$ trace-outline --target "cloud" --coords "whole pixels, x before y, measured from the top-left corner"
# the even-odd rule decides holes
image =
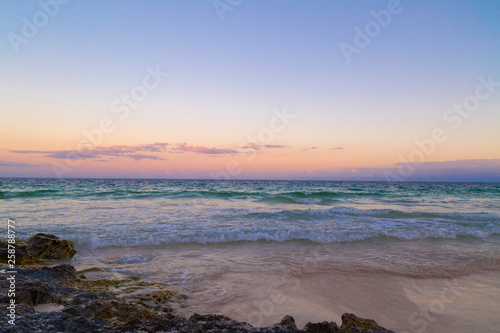
[[[399,163],[395,164],[395,167],[379,168],[347,167],[334,170],[306,170],[301,176],[312,177],[316,179],[345,180],[362,180],[383,181],[387,180],[396,181],[442,181],[465,182],[500,182],[500,159],[472,159],[468,160],[463,160],[432,162],[424,162],[419,164]]]
[[[14,153],[31,154],[35,154],[48,153],[51,151],[46,151],[28,150],[8,150],[9,152]]]
[[[307,151],[319,149],[318,148],[317,146],[312,146],[310,147],[303,148],[300,150],[305,151]]]
[[[332,147],[331,150],[340,150],[344,149],[344,147]]]
[[[443,161],[427,162],[421,163],[422,167],[429,168],[485,168],[483,167],[489,168],[493,167],[498,169],[500,173],[500,159],[469,159],[467,160]],[[396,166],[402,166],[407,165],[410,163],[405,163],[401,162],[396,164]]]
[[[260,150],[263,148],[268,148],[272,149],[274,148],[279,149],[288,148],[288,146],[282,145],[278,145],[268,144],[260,146],[257,143],[251,142],[246,145],[241,147],[243,149],[249,149]]]
[[[155,154],[164,152],[179,153],[192,153],[210,155],[214,156],[219,155],[233,155],[247,152],[246,149],[250,149],[260,151],[264,149],[282,149],[289,148],[289,146],[273,144],[259,145],[255,142],[251,142],[239,148],[213,147],[191,145],[185,142],[174,145],[163,142],[158,142],[150,144],[145,144],[134,146],[122,145],[100,146],[94,147],[90,145],[77,150],[7,150],[12,153],[36,155],[41,155],[48,158],[59,159],[67,159],[78,160],[85,159],[102,162],[109,161],[115,158],[123,158],[137,161],[145,159],[156,160],[163,160],[165,159]]]
[[[260,146],[256,143],[254,142],[250,142],[246,145],[241,147],[243,149],[250,149],[261,150]]]
[[[169,143],[155,143],[153,144],[147,144],[135,146],[119,145],[114,145],[107,147],[101,146],[86,148],[79,150],[59,150],[55,151],[19,150],[8,150],[13,153],[28,154],[40,154],[46,157],[58,159],[90,159],[104,161],[103,158],[108,157],[117,157],[133,159],[137,161],[142,159],[163,160],[163,158],[149,154],[140,154],[143,152],[152,152],[156,153],[165,152]]]
[[[137,161],[138,160],[146,159],[159,160],[164,160],[166,159],[153,155],[147,155],[134,154],[130,155],[127,155],[128,158],[131,158]]]
[[[172,148],[172,150],[174,150],[178,152],[190,152],[202,154],[208,154],[212,155],[219,154],[236,154],[239,152],[235,150],[230,148],[213,148],[201,146],[197,146],[189,145],[186,143],[180,143],[182,144],[178,144],[176,148]]]
[[[282,145],[274,145],[268,144],[263,146],[265,147],[263,148],[274,148],[281,149],[288,148],[288,146]]]
[[[395,168],[391,171],[391,175],[394,175],[397,180],[400,175],[404,176],[409,173],[410,175],[406,177],[409,180],[429,180],[431,181],[444,179],[450,181],[491,181],[500,182],[500,159],[469,159],[467,160],[443,161],[434,162],[412,163],[397,163]]]
[[[0,167],[36,167],[41,166],[36,164],[31,164],[19,162],[3,161],[0,160]]]
[[[166,146],[170,144],[166,143],[155,143],[153,144],[147,144],[135,146],[118,145],[114,145],[109,147],[105,147],[99,146],[93,149],[97,151],[104,154],[108,153],[112,154],[121,152],[125,153],[140,152],[162,152],[166,151]]]

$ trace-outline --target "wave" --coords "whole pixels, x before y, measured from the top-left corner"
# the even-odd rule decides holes
[[[500,236],[500,228],[487,231],[464,229],[458,230],[437,230],[433,229],[408,231],[396,230],[381,230],[369,232],[349,233],[321,232],[304,230],[300,231],[293,231],[273,230],[248,232],[244,231],[227,231],[213,232],[209,234],[187,235],[164,235],[154,234],[131,237],[128,233],[121,236],[115,232],[113,235],[85,238],[72,237],[76,242],[78,246],[94,249],[108,247],[127,247],[162,246],[180,244],[216,244],[242,242],[274,242],[303,241],[322,244],[362,242],[378,242],[407,241],[429,239],[483,239]]]
[[[6,191],[4,192],[0,191],[0,199],[20,198],[21,197],[45,197],[50,196],[51,193],[54,194],[58,193],[60,191],[53,189],[43,189],[43,190],[21,191]]]
[[[101,189],[92,191],[75,189],[64,189],[60,190],[52,189],[46,189],[44,190],[8,192],[0,192],[0,199],[5,199],[25,197],[48,197],[73,196],[79,198],[87,198],[99,197],[144,199],[151,198],[203,198],[226,199],[245,199],[249,198],[264,202],[273,203],[292,203],[301,204],[320,203],[321,201],[336,200],[344,198],[363,197],[381,197],[386,194],[381,192],[341,191],[318,191],[314,192],[306,191],[292,191],[274,192],[270,193],[262,191],[240,191],[218,190],[154,190],[117,189],[103,190]]]
[[[472,221],[483,221],[500,220],[500,212],[478,212],[474,213],[468,212],[427,212],[421,211],[409,212],[387,209],[364,209],[342,206],[338,206],[327,209],[305,209],[283,210],[276,212],[253,212],[245,214],[249,217],[263,219],[270,218],[268,219],[307,220],[322,220],[326,218],[338,218],[344,216],[357,216],[396,219],[458,219]]]

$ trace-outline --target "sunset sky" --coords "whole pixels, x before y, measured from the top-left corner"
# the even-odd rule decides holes
[[[0,5],[0,119],[0,177],[74,177],[282,179],[500,181],[500,1],[251,1],[247,0],[185,1],[40,1],[3,1]]]

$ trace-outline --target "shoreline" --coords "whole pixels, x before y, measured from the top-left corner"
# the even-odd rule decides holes
[[[499,270],[481,271],[452,278],[421,277],[393,274],[387,272],[327,270],[316,263],[311,267],[295,267],[292,262],[280,268],[267,265],[260,256],[240,258],[233,245],[228,247],[233,255],[231,270],[217,271],[218,264],[213,259],[223,260],[220,251],[227,250],[226,246],[214,248],[208,254],[204,246],[197,246],[195,251],[182,247],[174,251],[160,251],[166,258],[153,254],[139,267],[132,266],[128,271],[122,273],[114,254],[99,250],[95,255],[104,263],[114,257],[109,268],[98,267],[98,261],[88,262],[88,254],[83,250],[75,260],[52,260],[48,263],[35,257],[29,266],[18,265],[18,280],[25,305],[18,308],[19,322],[27,319],[28,325],[53,325],[64,316],[64,321],[70,323],[84,320],[87,329],[98,332],[98,325],[104,325],[106,331],[142,331],[153,332],[148,325],[170,325],[181,331],[183,327],[194,327],[207,320],[213,325],[226,325],[235,332],[281,332],[279,324],[284,316],[289,315],[294,318],[295,329],[282,332],[309,332],[296,327],[311,327],[310,322],[344,322],[342,314],[353,313],[364,318],[375,318],[380,325],[399,332],[441,332],[453,327],[454,331],[493,331],[495,327],[495,312],[500,301],[500,281]],[[184,287],[182,283],[165,283],[170,280],[152,279],[150,274],[131,275],[145,267],[175,266],[174,258],[190,269],[198,269],[186,282],[209,277],[209,289],[199,290],[190,285]],[[73,253],[72,243],[62,240],[54,241],[49,238],[48,243],[63,244],[64,253]],[[253,243],[240,248],[243,253],[256,255]],[[269,257],[273,244],[258,248]],[[214,289],[227,286],[223,294],[214,295]],[[30,242],[17,239],[26,252]],[[16,255],[25,258],[27,254],[19,247]],[[84,262],[88,265],[80,270],[74,269]],[[44,253],[62,253],[44,248]],[[272,255],[286,261],[279,252]],[[280,247],[280,251],[291,250],[287,247]],[[126,259],[128,254],[118,249]],[[1,303],[6,304],[7,299],[3,296]],[[206,253],[200,257],[199,249]],[[133,252],[141,257],[135,248]],[[305,256],[304,249],[298,249]],[[480,330],[475,323],[481,323]],[[2,263],[0,269],[7,268]],[[338,255],[341,248],[336,247]],[[41,289],[50,290],[48,294]]]
[[[182,288],[165,284],[144,281],[135,275],[122,279],[87,278],[85,274],[90,275],[104,271],[99,268],[92,268],[77,272],[74,266],[67,264],[60,264],[60,260],[71,259],[76,253],[74,243],[50,234],[39,233],[27,240],[17,239],[1,239],[0,246],[1,255],[0,271],[10,277],[1,280],[0,286],[9,292],[0,296],[0,317],[4,318],[0,325],[0,329],[7,332],[32,332],[36,331],[51,332],[171,332],[219,332],[278,333],[365,332],[380,333],[393,332],[380,326],[373,320],[360,318],[350,313],[343,314],[341,326],[333,322],[307,323],[302,330],[298,328],[293,317],[285,315],[280,322],[270,326],[257,328],[245,322],[236,321],[226,316],[210,314],[202,315],[195,313],[186,318],[175,313],[175,307],[188,298],[187,291]],[[12,249],[17,265],[13,265],[8,255]]]
[[[54,263],[47,265],[18,266],[16,281],[17,298],[15,327],[7,324],[6,295],[2,295],[0,315],[4,319],[0,325],[0,330],[8,332],[34,332],[38,329],[44,332],[219,332],[275,333],[367,332],[442,332],[450,329],[457,332],[490,332],[495,330],[495,306],[498,302],[499,294],[488,302],[485,296],[490,293],[486,285],[498,280],[493,279],[495,273],[472,275],[444,284],[438,279],[416,279],[420,282],[406,289],[414,302],[413,316],[406,327],[397,321],[405,316],[404,311],[385,308],[387,299],[375,297],[360,288],[354,276],[349,282],[354,286],[350,289],[337,288],[333,291],[311,295],[311,285],[318,285],[318,276],[303,282],[299,293],[296,289],[294,296],[287,294],[286,306],[274,309],[277,319],[273,324],[267,324],[257,327],[232,316],[217,314],[202,314],[194,313],[181,315],[176,311],[189,296],[186,291],[179,287],[144,281],[137,277],[117,280],[85,278],[93,271],[79,272],[71,265]],[[341,315],[339,310],[351,310],[355,307],[358,315],[364,318],[375,318],[376,322],[359,318],[348,312]],[[465,301],[480,306],[480,301],[485,303],[472,314]],[[292,313],[295,307],[302,311],[300,316],[276,315],[280,313]],[[433,285],[438,297],[427,297],[426,292]],[[325,300],[334,298],[340,303],[335,307]],[[351,293],[356,288],[358,293],[352,297],[342,297]],[[378,326],[378,319],[385,324],[391,330]],[[315,304],[307,303],[311,296],[317,300]],[[471,286],[475,291],[475,295],[466,292]],[[1,286],[4,291],[7,286],[3,278]],[[0,270],[6,268],[6,264],[0,264]],[[356,304],[347,304],[357,298]],[[394,282],[388,278],[386,285]],[[489,307],[490,313],[482,312]],[[400,285],[393,288],[398,289],[405,287]],[[496,287],[500,289],[500,283],[496,282]]]
[[[88,264],[79,258],[97,258],[92,263],[106,269],[110,274],[123,275],[139,274],[144,280],[185,286],[190,292],[190,296],[179,310],[185,317],[195,313],[212,313],[228,316],[236,320],[248,322],[256,327],[267,326],[279,322],[285,314],[293,316],[298,326],[303,327],[307,322],[329,320],[340,322],[342,314],[348,312],[366,318],[374,318],[382,326],[397,331],[437,333],[450,329],[450,321],[457,332],[468,332],[462,327],[473,327],[475,322],[481,322],[485,332],[494,330],[493,313],[500,310],[500,286],[494,287],[489,281],[500,280],[498,260],[492,259],[476,261],[450,257],[462,243],[462,251],[466,246],[477,247],[479,243],[464,244],[458,240],[427,239],[404,242],[361,242],[320,244],[304,241],[270,242],[266,241],[210,244],[181,244],[152,247],[108,247],[83,251],[76,260],[77,266]],[[449,292],[447,286],[456,283],[460,296]],[[440,253],[441,261],[436,258],[426,265],[425,260],[434,253]],[[483,296],[473,304],[469,300],[479,293]],[[441,291],[446,291],[445,301],[441,301]],[[407,253],[420,260],[411,262]],[[490,245],[482,243],[483,249]]]
[[[307,323],[302,330],[298,328],[293,317],[286,315],[280,322],[270,326],[257,328],[245,322],[236,321],[226,316],[209,314],[203,315],[195,313],[187,318],[176,314],[171,305],[186,298],[182,291],[171,286],[145,282],[136,277],[122,280],[88,280],[83,273],[78,274],[75,268],[69,264],[55,265],[36,265],[18,267],[16,278],[16,292],[20,300],[15,307],[14,326],[3,320],[0,329],[6,332],[29,332],[40,331],[47,332],[164,332],[194,332],[301,333],[357,332],[384,333],[393,332],[378,325],[374,320],[364,319],[349,313],[342,314],[342,324],[338,326],[335,322]],[[8,319],[8,301],[2,295],[0,316]],[[3,279],[1,284],[4,289],[9,282]],[[4,264],[0,264],[0,269],[9,268]]]

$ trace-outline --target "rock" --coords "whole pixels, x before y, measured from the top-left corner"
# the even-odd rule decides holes
[[[156,316],[147,320],[134,319],[122,325],[116,327],[116,332],[170,332],[189,333],[187,332],[199,333],[203,332],[199,326],[187,319],[169,314]]]
[[[295,321],[295,320],[292,316],[286,315],[287,316],[283,317],[279,324],[276,324],[271,327],[271,332],[282,333],[292,333],[299,332],[299,331],[296,326]],[[266,332],[268,331],[263,331]]]
[[[304,329],[305,333],[332,333],[341,332],[339,327],[338,326],[335,322],[329,322],[325,321],[321,323],[310,323],[312,322],[307,323]]]
[[[295,320],[292,316],[286,315],[281,321],[279,324],[281,326],[289,326],[296,327]]]
[[[393,332],[380,326],[373,320],[360,318],[355,315],[351,313],[344,313],[342,316],[342,324],[340,328],[340,332],[364,332],[368,333],[389,332]]]
[[[15,242],[14,244],[17,249],[24,251],[26,251],[29,244],[24,240],[19,238],[15,238]],[[3,242],[8,243],[8,238],[1,238],[0,241]]]
[[[11,244],[15,246],[15,265],[43,265],[48,263],[43,260],[34,257],[26,251],[28,246],[27,242],[21,239],[16,239],[15,244]],[[0,241],[0,263],[9,263],[8,258],[9,253],[8,250],[8,245],[9,243],[7,238],[2,238]]]
[[[94,332],[96,333],[113,332],[111,325],[99,318],[93,318],[75,317],[65,313],[59,312],[37,312],[34,311],[20,315],[16,311],[16,323],[15,328],[6,321],[2,321],[6,323],[0,323],[0,332],[36,332],[53,333],[60,332],[83,333]],[[1,315],[5,314],[5,310],[0,310]]]
[[[212,315],[214,314],[202,315],[194,313],[189,319],[189,326],[193,327],[196,331],[201,332],[248,332],[253,328],[249,324],[242,322],[238,322],[231,319],[227,317],[220,315]]]
[[[60,240],[57,236],[49,234],[43,233],[39,233],[29,239],[29,245],[27,249],[28,253],[37,258],[42,259],[70,259],[77,253],[74,249],[74,242],[65,240]]]
[[[53,302],[60,304],[65,294],[70,294],[73,289],[61,284],[62,283],[68,284],[78,280],[76,276],[76,270],[71,265],[61,265],[50,267],[18,267],[16,277],[16,302],[26,305],[30,308],[35,305]],[[3,294],[0,298],[0,303],[8,303],[7,294]],[[1,290],[6,290],[7,279],[0,281]]]
[[[107,320],[113,324],[122,324],[136,318],[141,319],[147,319],[155,316],[157,313],[139,304],[136,304],[112,297],[107,297],[107,295],[100,295],[100,297],[96,297],[89,293],[82,293],[74,297],[69,304],[62,311],[74,316],[90,318],[98,317]]]

